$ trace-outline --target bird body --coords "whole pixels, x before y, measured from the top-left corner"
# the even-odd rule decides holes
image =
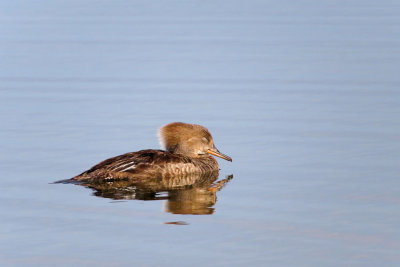
[[[160,144],[165,147],[165,150],[160,150],[150,149],[127,153],[107,159],[97,164],[88,170],[74,177],[62,182],[101,182],[115,180],[133,180],[144,181],[149,178],[164,180],[179,177],[194,175],[203,175],[208,173],[215,172],[219,170],[218,162],[211,155],[217,156],[232,162],[232,159],[218,151],[215,146],[211,135],[205,127],[199,125],[176,122],[165,125],[159,129]]]

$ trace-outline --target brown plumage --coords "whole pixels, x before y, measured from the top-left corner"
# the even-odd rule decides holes
[[[61,182],[83,182],[87,183],[96,182],[104,182],[118,180],[130,180],[145,181],[150,178],[157,179],[161,182],[168,182],[168,179],[178,178],[182,178],[189,175],[198,174],[200,175],[218,171],[219,167],[217,162],[210,154],[232,162],[231,158],[221,153],[216,149],[211,135],[205,127],[199,125],[176,122],[165,125],[159,129],[160,144],[165,147],[166,151],[149,149],[123,154],[103,161],[77,176]]]

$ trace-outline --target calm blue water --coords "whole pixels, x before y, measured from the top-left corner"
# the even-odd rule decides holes
[[[298,2],[240,1],[157,1],[40,1],[1,1],[0,6],[0,146],[1,187],[0,202],[0,266],[38,265],[135,266],[376,266],[400,266],[400,75],[400,7],[397,1],[302,1]],[[220,151],[232,157],[234,162],[220,161],[220,179],[232,174],[233,178],[217,195],[213,215],[181,215],[168,212],[166,200],[151,201],[129,200],[118,202],[94,196],[90,189],[73,185],[55,185],[50,182],[72,177],[102,160],[125,152],[158,147],[157,128],[172,121],[196,122],[209,128]],[[164,224],[181,220],[188,225]]]

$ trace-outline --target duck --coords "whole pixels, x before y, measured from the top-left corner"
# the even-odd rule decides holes
[[[148,149],[127,153],[107,159],[95,165],[89,169],[76,176],[66,180],[59,181],[65,183],[97,183],[124,180],[146,181],[146,179],[164,181],[169,181],[174,178],[182,182],[182,178],[200,175],[206,175],[210,173],[218,173],[219,169],[218,162],[213,156],[232,162],[232,158],[220,152],[215,146],[212,135],[206,127],[200,125],[180,122],[175,122],[164,125],[158,130],[159,141],[164,150],[152,149]]]

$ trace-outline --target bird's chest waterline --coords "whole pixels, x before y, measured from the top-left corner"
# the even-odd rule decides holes
[[[201,174],[202,174],[213,171],[218,170],[218,164],[217,164],[212,161],[196,161],[192,163],[176,163],[166,164],[162,171],[164,175],[174,176],[178,176],[192,174],[196,173]]]

